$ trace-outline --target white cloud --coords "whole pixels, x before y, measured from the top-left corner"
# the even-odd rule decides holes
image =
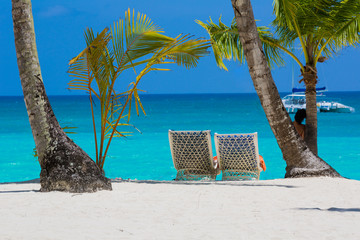
[[[67,13],[68,11],[68,9],[63,6],[58,5],[50,7],[44,11],[40,12],[39,15],[43,17],[53,17],[63,15]]]

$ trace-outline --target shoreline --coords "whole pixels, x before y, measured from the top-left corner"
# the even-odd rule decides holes
[[[3,239],[221,239],[360,239],[360,234],[356,227],[360,225],[360,209],[358,197],[360,193],[360,181],[341,178],[305,178],[231,182],[180,182],[170,181],[112,180],[113,190],[79,194],[75,193],[53,192],[39,193],[40,183],[0,183],[0,221]]]
[[[133,183],[152,183],[175,184],[195,184],[193,185],[200,184],[198,185],[205,184],[225,184],[223,185],[230,184],[248,183],[253,182],[262,182],[287,180],[296,179],[313,179],[311,178],[318,179],[344,179],[354,181],[358,181],[360,184],[360,180],[343,177],[342,176],[338,178],[326,177],[314,177],[292,178],[282,178],[259,180],[255,180],[233,181],[223,181],[220,179],[218,179],[214,181],[205,181],[207,180],[201,181],[186,181],[164,180],[143,180],[133,179],[127,178],[129,179],[124,179],[120,177],[114,178],[109,178],[111,181],[111,183],[126,183],[124,182]],[[40,184],[40,178],[36,178],[32,179],[23,181],[5,182],[0,182],[0,185],[13,184]]]

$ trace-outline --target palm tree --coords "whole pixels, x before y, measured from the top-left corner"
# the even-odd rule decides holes
[[[312,151],[317,155],[317,118],[316,95],[316,86],[318,77],[317,72],[317,64],[324,61],[343,48],[349,46],[355,46],[359,43],[360,37],[360,0],[315,0],[274,0],[274,12],[276,17],[273,23],[280,40],[285,48],[279,46],[295,60],[300,67],[302,78],[299,82],[304,82],[306,87],[306,109],[307,115],[305,140]],[[293,49],[294,43],[300,42],[301,48],[305,63],[301,62],[300,57],[296,57],[294,52],[289,51],[286,49]]]
[[[230,46],[222,49],[229,49],[227,53],[241,52],[244,54],[254,86],[272,130],[276,138],[287,165],[285,177],[325,176],[337,177],[341,176],[333,168],[311,151],[297,133],[288,114],[285,109],[282,102],[276,86],[273,80],[267,59],[279,59],[276,57],[266,57],[262,45],[272,42],[276,42],[276,40],[265,41],[256,25],[251,5],[250,0],[232,0],[238,34],[238,41]],[[212,39],[212,43],[217,45],[218,40],[227,37],[221,37],[222,33],[217,30],[205,25]],[[212,32],[220,34],[217,37],[213,37]],[[237,50],[233,51],[235,46],[242,51]],[[272,36],[267,35],[267,38],[272,38]],[[225,36],[229,33],[227,30]],[[274,49],[273,53],[277,53]],[[229,44],[229,41],[224,42]]]
[[[54,114],[45,91],[41,73],[36,44],[33,18],[31,4],[31,0],[12,0],[12,12],[14,28],[15,44],[19,71],[25,102],[41,168],[40,179],[41,187],[41,191],[56,191],[83,192],[92,192],[98,190],[111,190],[111,184],[110,180],[104,177],[101,170],[89,156],[70,139],[67,136],[61,128]]]
[[[208,54],[207,49],[210,45],[208,40],[194,40],[182,35],[173,38],[163,35],[150,19],[140,13],[136,14],[128,9],[125,13],[125,18],[114,23],[109,29],[105,28],[96,38],[91,28],[86,30],[85,37],[87,46],[80,54],[70,61],[69,75],[74,78],[69,84],[71,89],[78,89],[86,91],[89,95],[93,123],[96,155],[96,164],[103,169],[108,150],[113,137],[125,137],[129,132],[120,131],[118,127],[129,126],[132,105],[134,104],[138,115],[140,107],[145,114],[140,99],[138,85],[141,79],[148,73],[152,71],[169,71],[165,68],[160,68],[161,65],[176,63],[187,68],[196,66],[199,58]],[[137,75],[136,80],[130,84],[131,88],[118,93],[114,87],[116,82],[126,70],[133,70],[138,71],[140,67],[144,67]],[[100,135],[98,138],[94,114],[93,96],[100,101]]]
[[[330,57],[343,48],[349,46],[356,46],[359,41],[359,36],[360,26],[359,22],[360,16],[360,1],[336,0],[317,1],[311,0],[274,0],[274,12],[276,17],[272,24],[275,28],[278,39],[274,38],[273,34],[264,27],[257,27],[260,39],[263,45],[264,52],[270,65],[282,63],[280,52],[281,51],[291,56],[300,67],[302,78],[299,82],[304,82],[306,87],[306,105],[307,115],[305,141],[312,151],[317,155],[317,118],[316,95],[317,72],[316,69],[317,63],[323,62]],[[215,57],[220,68],[225,68],[222,59],[224,58],[238,60],[243,63],[243,51],[236,28],[236,24],[232,23],[230,27],[226,27],[220,20],[218,25],[214,24],[211,20],[206,24],[198,21],[209,33],[212,41]],[[302,52],[300,53],[291,50],[296,49],[295,44],[300,42]],[[303,54],[306,63],[300,62]]]

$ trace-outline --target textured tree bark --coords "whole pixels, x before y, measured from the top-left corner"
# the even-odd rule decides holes
[[[21,82],[26,106],[33,135],[35,142],[41,168],[40,179],[41,187],[41,191],[48,191],[93,192],[99,190],[111,190],[111,183],[109,179],[103,176],[102,172],[91,158],[67,136],[61,128],[54,114],[47,97],[42,79],[39,61],[37,52],[34,27],[31,4],[31,0],[12,0],[12,11],[17,59]]]
[[[316,67],[306,66],[305,69],[305,73],[302,73],[303,79],[301,79],[305,82],[306,88],[305,97],[306,95],[306,111],[307,117],[306,116],[305,142],[316,156],[318,154],[317,143],[317,113],[316,92],[317,76]]]
[[[244,53],[246,58],[250,74],[257,93],[271,128],[276,138],[287,165],[285,177],[299,177],[322,176],[341,177],[330,165],[312,153],[305,143],[297,133],[293,125],[289,116],[284,107],[267,63],[258,34],[256,25],[250,0],[232,0],[232,4],[234,11],[240,39],[244,49]]]

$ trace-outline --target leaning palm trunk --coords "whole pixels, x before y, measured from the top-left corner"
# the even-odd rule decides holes
[[[296,132],[290,118],[283,105],[279,94],[275,84],[272,78],[271,72],[264,54],[257,30],[250,0],[232,0],[232,4],[234,11],[240,39],[243,46],[245,55],[252,80],[271,128],[277,140],[279,146],[282,152],[287,165],[285,177],[329,176],[334,177],[341,177],[330,165],[312,153],[305,143]]]
[[[41,168],[40,179],[41,187],[41,191],[54,191],[52,190],[75,192],[90,192],[102,189],[111,190],[111,184],[110,180],[104,177],[101,171],[90,157],[70,139],[66,135],[59,125],[48,100],[43,83],[41,73],[36,46],[31,4],[31,0],[12,0],[12,11],[14,27],[15,42],[19,72],[26,106],[33,135],[35,142]]]

